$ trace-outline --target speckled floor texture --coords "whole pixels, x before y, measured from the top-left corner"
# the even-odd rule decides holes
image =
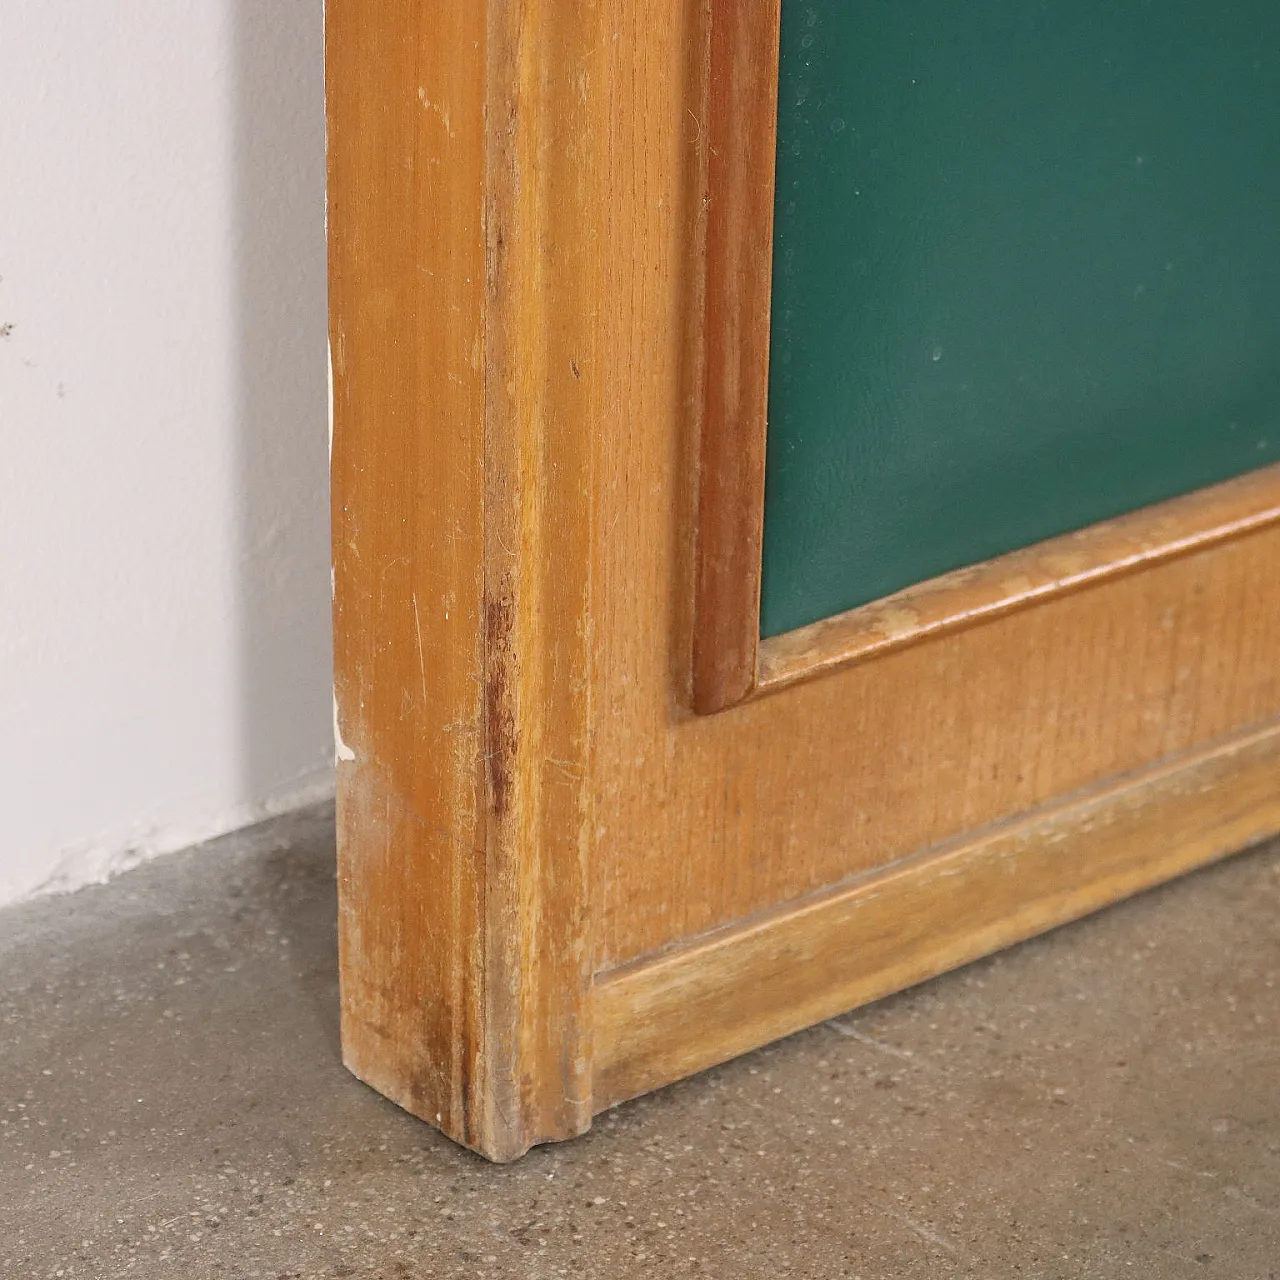
[[[1280,1277],[1280,849],[1261,849],[613,1111],[587,1137],[497,1169],[456,1148],[358,1083],[341,1068],[337,1041],[332,821],[324,810],[303,813],[153,864],[109,885],[0,912],[0,1276],[113,1278],[510,1277],[1020,1277]]]

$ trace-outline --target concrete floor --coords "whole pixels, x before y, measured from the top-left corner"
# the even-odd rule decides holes
[[[289,1277],[815,1277],[1280,1277],[1280,849],[1258,851],[615,1110],[584,1138],[497,1169],[460,1150],[351,1079],[338,1063],[332,829],[329,813],[311,811],[152,865],[106,886],[0,913],[0,1277]]]

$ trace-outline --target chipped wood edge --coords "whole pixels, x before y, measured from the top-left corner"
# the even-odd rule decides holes
[[[1170,762],[1050,809],[919,855],[841,888],[699,940],[672,953],[597,977],[594,993],[596,1040],[595,1098],[600,1110],[1069,921],[1124,897],[1280,833],[1280,725],[1272,725],[1187,758]]]

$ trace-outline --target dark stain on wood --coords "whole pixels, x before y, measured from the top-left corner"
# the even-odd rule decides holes
[[[485,677],[486,771],[489,783],[489,803],[494,816],[500,820],[508,811],[517,746],[517,729],[509,678],[507,655],[511,640],[513,610],[509,599],[500,598],[487,600],[485,610]]]

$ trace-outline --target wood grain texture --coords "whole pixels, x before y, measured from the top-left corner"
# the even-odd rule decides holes
[[[778,0],[714,0],[710,8],[709,73],[706,92],[707,170],[705,265],[705,373],[697,534],[697,606],[693,662],[694,707],[703,714],[734,704],[749,692],[755,680],[759,628],[770,313],[780,5]]]
[[[598,821],[603,834],[595,859],[596,968],[613,967],[1001,819],[1280,716],[1280,529],[1271,528],[858,664],[713,717],[665,718],[659,698],[598,725]],[[635,683],[643,656],[633,636],[607,632]],[[608,785],[611,770],[626,786]]]
[[[487,736],[489,883],[496,897],[488,916],[490,948],[506,952],[511,984],[508,1008],[493,1005],[496,1033],[513,1037],[513,1051],[496,1058],[495,1096],[509,1083],[516,1091],[503,1157],[538,1141],[569,1136],[589,1126],[592,1109],[588,993],[592,961],[585,927],[591,813],[588,658],[591,641],[594,524],[585,497],[593,488],[599,357],[593,312],[600,292],[601,238],[577,212],[599,206],[601,126],[596,67],[605,43],[599,7],[494,2],[489,4],[485,489],[485,694]]]
[[[333,352],[336,699],[339,730],[340,906],[344,1054],[352,1070],[397,1102],[493,1159],[511,1159],[534,1142],[578,1133],[591,1119],[585,859],[590,821],[588,660],[593,528],[585,496],[591,488],[596,352],[591,310],[598,293],[599,246],[573,218],[598,174],[591,69],[602,39],[583,14],[547,15],[521,3],[459,6],[428,0],[373,6],[334,0],[327,7],[330,152],[331,338]]]
[[[594,993],[597,1042],[595,1097],[601,1109],[1073,919],[1110,902],[1271,836],[1280,829],[1280,729],[1272,727],[1028,817],[920,856],[809,901],[789,905],[662,957],[601,977]]]
[[[602,407],[594,503],[600,561],[594,628],[592,928],[595,968],[608,970],[1077,791],[1280,716],[1280,528],[1269,526],[841,669],[714,716],[692,715],[688,665],[693,565],[688,541],[698,513],[688,478],[697,471],[703,339],[696,283],[701,280],[707,174],[704,135],[707,35],[702,7],[691,0],[654,0],[614,12],[607,58],[611,162],[600,330]]]
[[[707,393],[711,10],[701,0],[447,5],[443,0],[329,1],[328,36],[336,698],[339,729],[340,930],[344,1055],[356,1074],[458,1140],[497,1160],[583,1129],[597,1107],[665,1077],[636,1045],[631,1013],[593,992],[593,977],[703,945],[698,940],[933,851],[976,847],[973,834],[1033,813],[1280,721],[1280,527],[1246,502],[1231,536],[1142,561],[949,633],[929,634],[714,716],[694,715],[694,641],[703,415]],[[1034,928],[1044,883],[1009,874],[999,892],[1009,931],[965,914],[942,947],[923,941],[916,977]],[[1171,833],[1154,802],[1129,830],[1151,844],[1150,880],[1245,842],[1227,762],[1194,821],[1228,834],[1163,860],[1156,847]],[[833,972],[841,1008],[882,982],[888,959],[871,960],[861,988],[844,949]],[[1079,879],[1114,897],[1148,881],[1108,871],[1080,843]],[[663,1057],[673,1073],[704,1059],[692,1031],[687,1058]],[[1236,755],[1253,788],[1280,787]],[[779,1034],[767,1010],[752,1036]]]
[[[483,661],[483,383],[479,358],[484,340],[483,12],[474,8],[439,9],[439,27],[427,30],[424,6],[401,3],[378,8],[335,0],[326,15],[329,152],[330,340],[334,395],[332,461],[336,716],[339,728],[338,800],[340,916],[344,1056],[355,1074],[471,1146],[483,1143],[493,1119],[476,1113],[477,1083],[484,1073],[484,991],[467,979],[483,957],[485,815]]]
[[[1272,466],[919,584],[873,603],[761,642],[755,694],[771,693],[846,665],[968,626],[1210,546],[1280,522],[1280,464]]]

